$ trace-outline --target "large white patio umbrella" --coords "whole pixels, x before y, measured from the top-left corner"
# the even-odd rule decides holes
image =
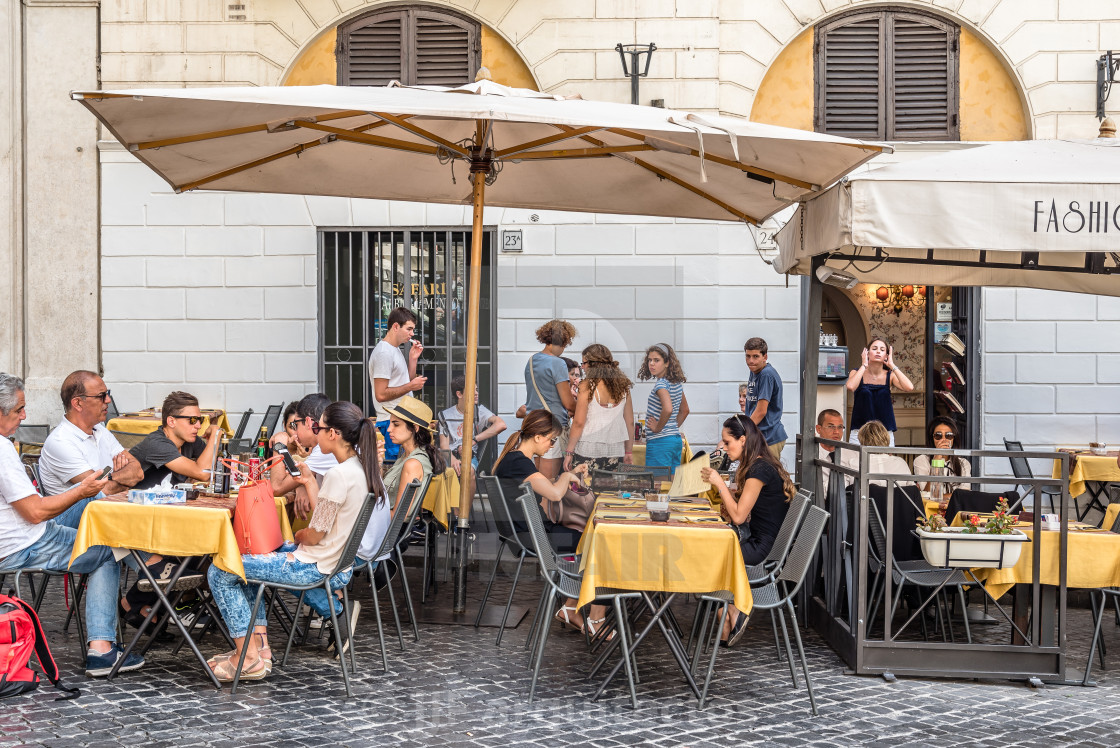
[[[854,175],[805,203],[776,237],[781,253],[774,266],[780,272],[809,273],[814,257],[824,257],[823,265],[842,271],[863,282],[974,286],[1018,286],[1120,296],[1120,141],[1106,137],[1087,141],[1023,141],[992,144],[891,165]]]
[[[417,87],[271,87],[74,92],[71,96],[89,109],[120,142],[178,191],[195,189],[340,196],[474,205],[466,355],[466,392],[475,388],[483,206],[496,206],[760,222],[793,202],[824,189],[886,147],[826,135],[682,111],[583,100],[497,85],[480,73],[481,81],[457,88]],[[471,498],[463,480],[459,526],[466,527]],[[464,434],[473,430],[473,409],[466,410]],[[470,464],[472,443],[464,441],[463,464]],[[460,610],[461,577],[457,577],[455,609]]]

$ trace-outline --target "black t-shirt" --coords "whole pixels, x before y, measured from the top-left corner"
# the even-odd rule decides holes
[[[540,471],[535,464],[518,449],[514,449],[502,460],[494,471],[494,475],[498,478],[507,502],[510,506],[515,506],[522,493],[521,485],[529,476]]]
[[[180,457],[186,457],[195,461],[204,451],[207,443],[199,437],[193,442],[184,443],[183,448],[179,448],[167,437],[162,428],[158,428],[129,451],[137,459],[144,472],[143,478],[136,484],[135,489],[145,489],[159,485],[170,475],[172,484],[187,481],[187,477],[177,474],[173,474],[166,464]]]
[[[763,484],[748,521],[751,542],[764,557],[772,546],[788,510],[788,505],[783,489],[783,481],[778,471],[769,463],[762,459],[757,459],[747,468],[746,479],[757,479]]]

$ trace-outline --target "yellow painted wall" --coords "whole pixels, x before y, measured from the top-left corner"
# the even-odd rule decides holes
[[[532,74],[515,49],[500,36],[484,25],[481,30],[481,63],[490,70],[492,80],[508,86],[538,90]],[[337,64],[335,55],[337,28],[332,28],[317,39],[302,52],[291,67],[283,85],[298,85],[337,84]]]
[[[324,84],[335,85],[337,81],[337,67],[335,53],[337,29],[332,27],[304,50],[290,69],[282,85],[313,85]]]
[[[1015,82],[994,52],[979,37],[962,27],[960,37],[960,140],[975,141],[1023,140],[1029,137],[1027,118]],[[810,130],[814,128],[813,32],[811,28],[799,35],[782,51],[769,68],[756,95],[751,115],[753,121]]]
[[[980,39],[969,30],[962,28],[960,34],[960,139],[966,141],[993,141],[1024,140],[1029,138],[1029,129],[1016,84],[994,52]]]
[[[782,51],[769,68],[756,94],[751,115],[753,121],[812,131],[814,127],[814,80],[813,47],[814,31],[810,28],[799,35]]]

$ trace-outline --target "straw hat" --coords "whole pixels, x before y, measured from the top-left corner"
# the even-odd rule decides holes
[[[424,428],[434,433],[432,426],[433,412],[423,401],[411,396],[405,396],[395,405],[384,409],[389,413],[405,421],[419,427]]]

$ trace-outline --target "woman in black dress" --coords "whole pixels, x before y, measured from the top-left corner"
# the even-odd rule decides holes
[[[724,421],[720,446],[732,461],[738,460],[739,466],[735,477],[736,493],[732,492],[718,472],[705,467],[702,477],[718,489],[721,499],[721,513],[737,529],[745,565],[760,564],[770,552],[788,509],[788,503],[796,491],[788,473],[770,451],[757,425],[747,416],[738,414]],[[745,631],[748,616],[731,606],[722,638],[732,647]]]

